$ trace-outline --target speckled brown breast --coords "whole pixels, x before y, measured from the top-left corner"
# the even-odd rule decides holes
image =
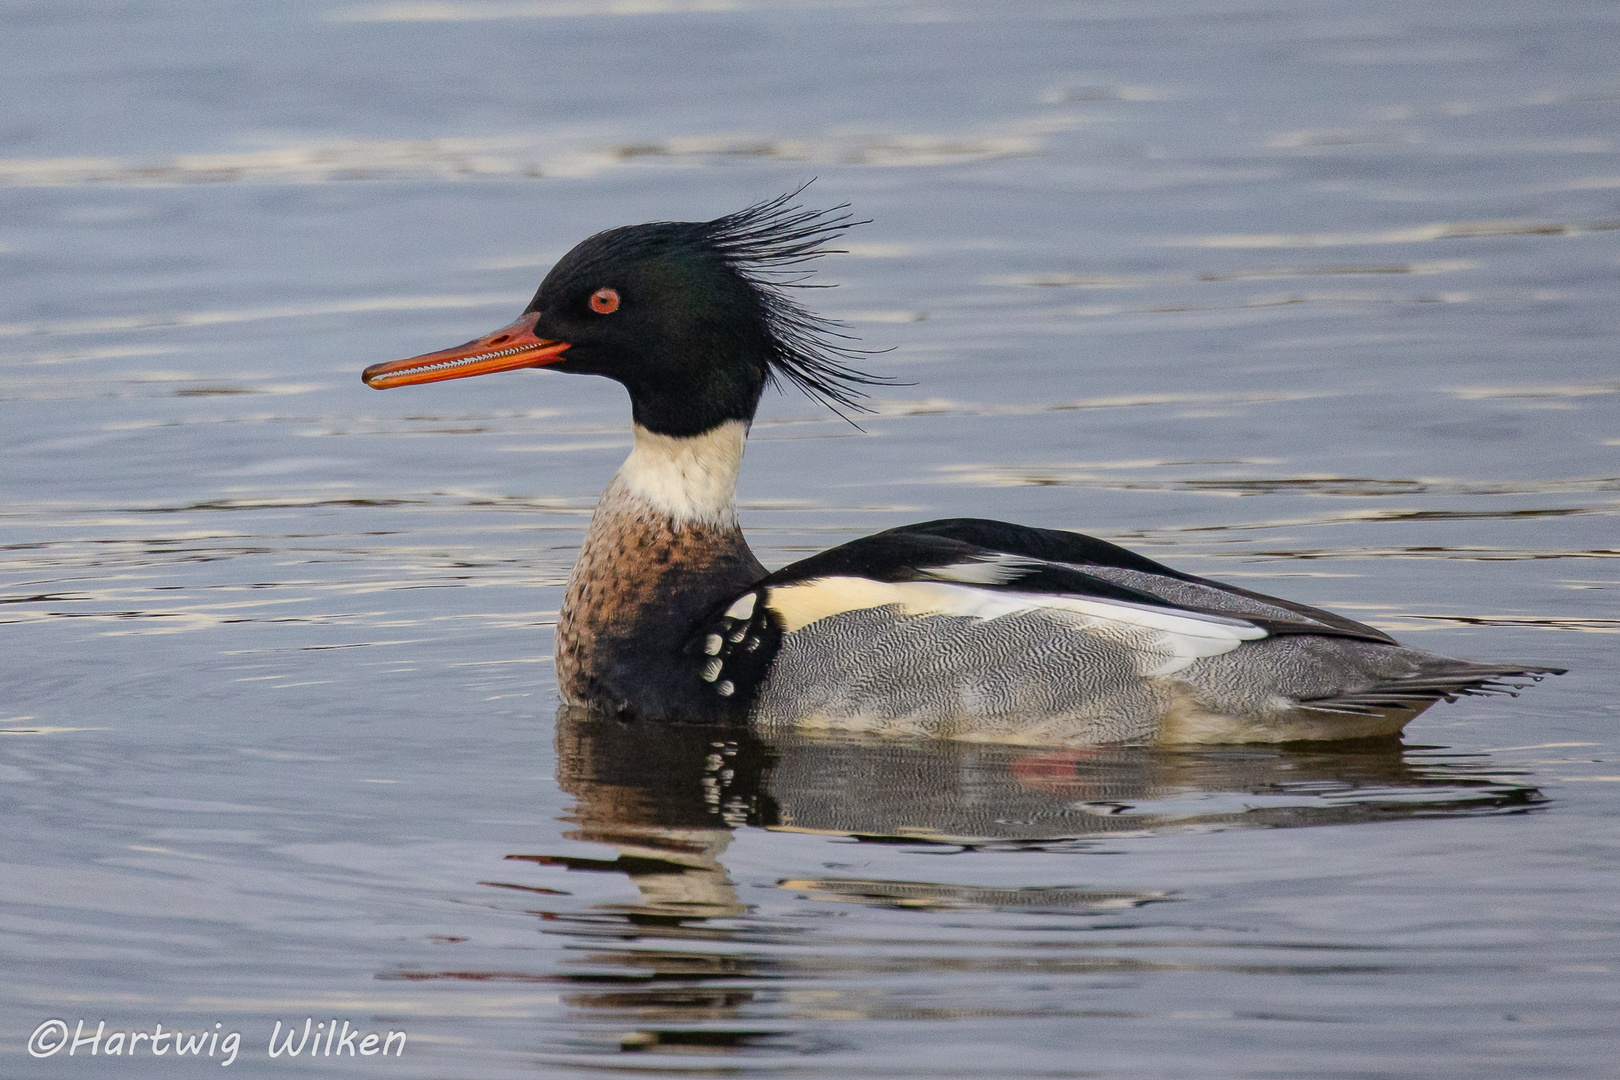
[[[561,695],[567,703],[651,719],[703,718],[715,706],[681,650],[697,618],[765,575],[736,525],[720,526],[699,522],[677,523],[632,494],[616,479],[604,494],[591,521],[583,548],[570,576],[557,627],[555,657]]]

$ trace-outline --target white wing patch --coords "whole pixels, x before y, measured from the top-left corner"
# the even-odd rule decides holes
[[[949,581],[929,581],[888,583],[855,576],[832,576],[770,588],[765,601],[781,620],[784,632],[791,633],[820,620],[843,612],[892,606],[903,616],[955,616],[989,620],[1017,614],[1043,613],[1072,626],[1075,632],[1102,635],[1127,645],[1139,654],[1141,675],[1170,675],[1202,657],[1218,655],[1268,635],[1262,628],[1238,619],[1100,598],[1056,594],[997,591]],[[996,563],[972,563],[974,574],[979,567],[998,568]],[[961,565],[936,569],[955,572]]]
[[[955,583],[999,585],[1013,580],[1025,569],[1039,564],[1039,560],[1003,553],[995,553],[987,558],[923,569],[922,574],[930,579]]]

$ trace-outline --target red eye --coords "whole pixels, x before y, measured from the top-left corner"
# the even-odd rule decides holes
[[[591,295],[589,305],[594,312],[605,315],[615,312],[620,306],[620,294],[612,288],[601,288]]]

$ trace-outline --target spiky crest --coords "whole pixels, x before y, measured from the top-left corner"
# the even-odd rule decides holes
[[[784,379],[843,418],[845,409],[867,413],[862,386],[893,384],[891,379],[863,372],[850,363],[873,353],[843,343],[854,340],[838,323],[815,316],[781,291],[789,287],[828,287],[806,281],[812,271],[795,268],[842,250],[825,246],[850,228],[869,222],[854,219],[845,203],[826,210],[809,210],[794,202],[808,186],[699,225],[705,246],[759,291],[774,347],[769,362],[771,383],[780,386]]]

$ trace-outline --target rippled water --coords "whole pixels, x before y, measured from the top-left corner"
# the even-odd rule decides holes
[[[181,1075],[207,1060],[29,1058],[24,1043],[43,1021],[242,1032],[236,1072],[478,1077],[654,1073],[849,1077],[1595,1077],[1611,1075],[1620,964],[1615,636],[1620,472],[1620,13],[1610,4],[1057,3],[468,0],[352,4],[24,3],[0,11],[0,649],[7,692],[0,704],[1,1071],[9,1075]],[[1073,752],[651,730],[558,717],[549,648],[559,591],[595,496],[629,445],[622,392],[605,382],[523,373],[377,395],[358,384],[361,366],[470,339],[519,312],[550,261],[591,231],[636,220],[713,217],[813,177],[809,198],[870,217],[813,300],[855,330],[897,379],[858,430],[794,398],[768,398],[743,475],[743,522],[767,564],[911,519],[970,514],[1091,531],[1186,569],[1341,610],[1440,653],[1571,667],[1520,698],[1439,706],[1410,726],[1405,748]],[[409,1034],[401,1058],[270,1059],[272,1025],[306,1019]]]

